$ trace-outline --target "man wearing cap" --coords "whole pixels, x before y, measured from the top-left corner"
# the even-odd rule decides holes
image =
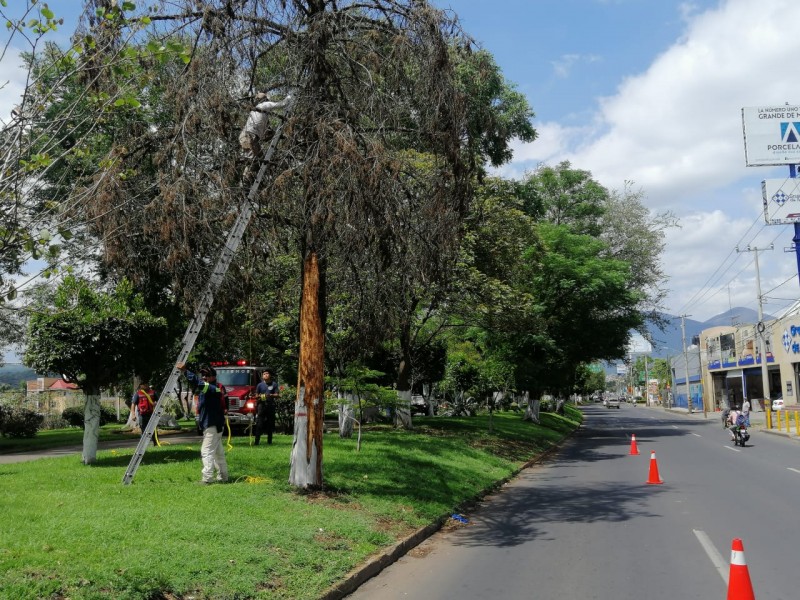
[[[222,445],[222,437],[225,420],[226,401],[223,387],[216,382],[216,371],[211,367],[201,367],[199,376],[187,369],[185,363],[179,363],[175,366],[185,374],[190,385],[197,388],[198,396],[198,427],[202,431],[203,439],[201,447],[201,457],[203,466],[201,483],[208,484],[213,483],[215,472],[217,482],[224,483],[228,481],[228,469],[224,449]]]

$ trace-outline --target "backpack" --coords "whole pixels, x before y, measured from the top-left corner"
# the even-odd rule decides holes
[[[741,426],[746,425],[746,418],[743,414],[739,414],[736,420],[736,424],[737,426]]]
[[[137,392],[138,396],[138,400],[137,407],[138,405],[139,414],[148,414],[153,412],[154,403],[151,397],[145,390],[140,390]]]

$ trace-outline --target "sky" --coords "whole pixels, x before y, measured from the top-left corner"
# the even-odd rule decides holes
[[[800,54],[800,39],[790,24],[800,22],[800,3],[796,0],[737,0],[681,2],[669,0],[436,0],[436,5],[454,10],[470,35],[492,54],[508,80],[526,95],[536,115],[534,124],[540,136],[533,143],[516,143],[514,161],[500,169],[501,175],[518,178],[542,163],[554,165],[566,159],[576,168],[587,170],[608,189],[621,190],[629,182],[644,193],[644,203],[653,212],[672,211],[681,227],[668,231],[662,265],[669,277],[665,312],[702,321],[740,305],[758,310],[755,253],[746,249],[775,247],[758,254],[764,313],[777,315],[798,300],[798,267],[795,253],[783,250],[792,246],[793,225],[767,225],[763,215],[761,180],[788,177],[789,167],[745,167],[742,107],[780,106],[800,101],[792,59]]]
[[[457,14],[465,31],[492,54],[508,80],[526,95],[534,111],[538,139],[531,143],[514,142],[514,159],[498,171],[505,177],[520,178],[541,163],[554,165],[567,159],[576,168],[590,171],[603,186],[620,191],[627,183],[643,192],[645,205],[653,212],[672,211],[681,225],[667,233],[663,265],[668,276],[665,312],[703,321],[738,305],[757,310],[756,253],[745,249],[763,249],[758,255],[765,314],[778,315],[798,299],[798,268],[795,254],[784,250],[792,246],[792,225],[766,225],[762,205],[761,180],[788,177],[789,167],[746,167],[741,109],[800,102],[793,60],[800,55],[800,40],[792,23],[800,23],[800,0],[790,0],[548,0],[433,0],[433,4]],[[10,82],[0,90],[0,119],[7,115],[20,88],[12,47],[0,64],[0,79]],[[74,12],[80,3],[74,1],[61,6]],[[69,21],[61,31],[68,34]]]

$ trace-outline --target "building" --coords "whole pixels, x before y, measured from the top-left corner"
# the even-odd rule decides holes
[[[753,324],[713,327],[700,333],[700,355],[702,375],[707,405],[710,410],[741,406],[744,398],[749,398],[754,410],[765,409],[774,398],[782,397],[787,405],[797,405],[798,375],[800,368],[800,312],[796,309],[789,314],[761,325]],[[763,376],[762,371],[765,364],[770,399],[764,399]],[[765,357],[761,356],[758,334],[760,327],[763,331],[765,344]]]

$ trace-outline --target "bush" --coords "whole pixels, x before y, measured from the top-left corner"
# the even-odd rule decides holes
[[[45,418],[42,414],[24,408],[18,407],[11,408],[3,407],[2,427],[0,430],[3,436],[15,438],[31,438],[35,436]]]
[[[65,409],[62,413],[62,417],[70,426],[75,427],[84,428],[84,407],[72,407]],[[103,405],[100,408],[101,413],[100,418],[100,427],[109,423],[113,423],[117,421],[116,412],[110,408]]]

